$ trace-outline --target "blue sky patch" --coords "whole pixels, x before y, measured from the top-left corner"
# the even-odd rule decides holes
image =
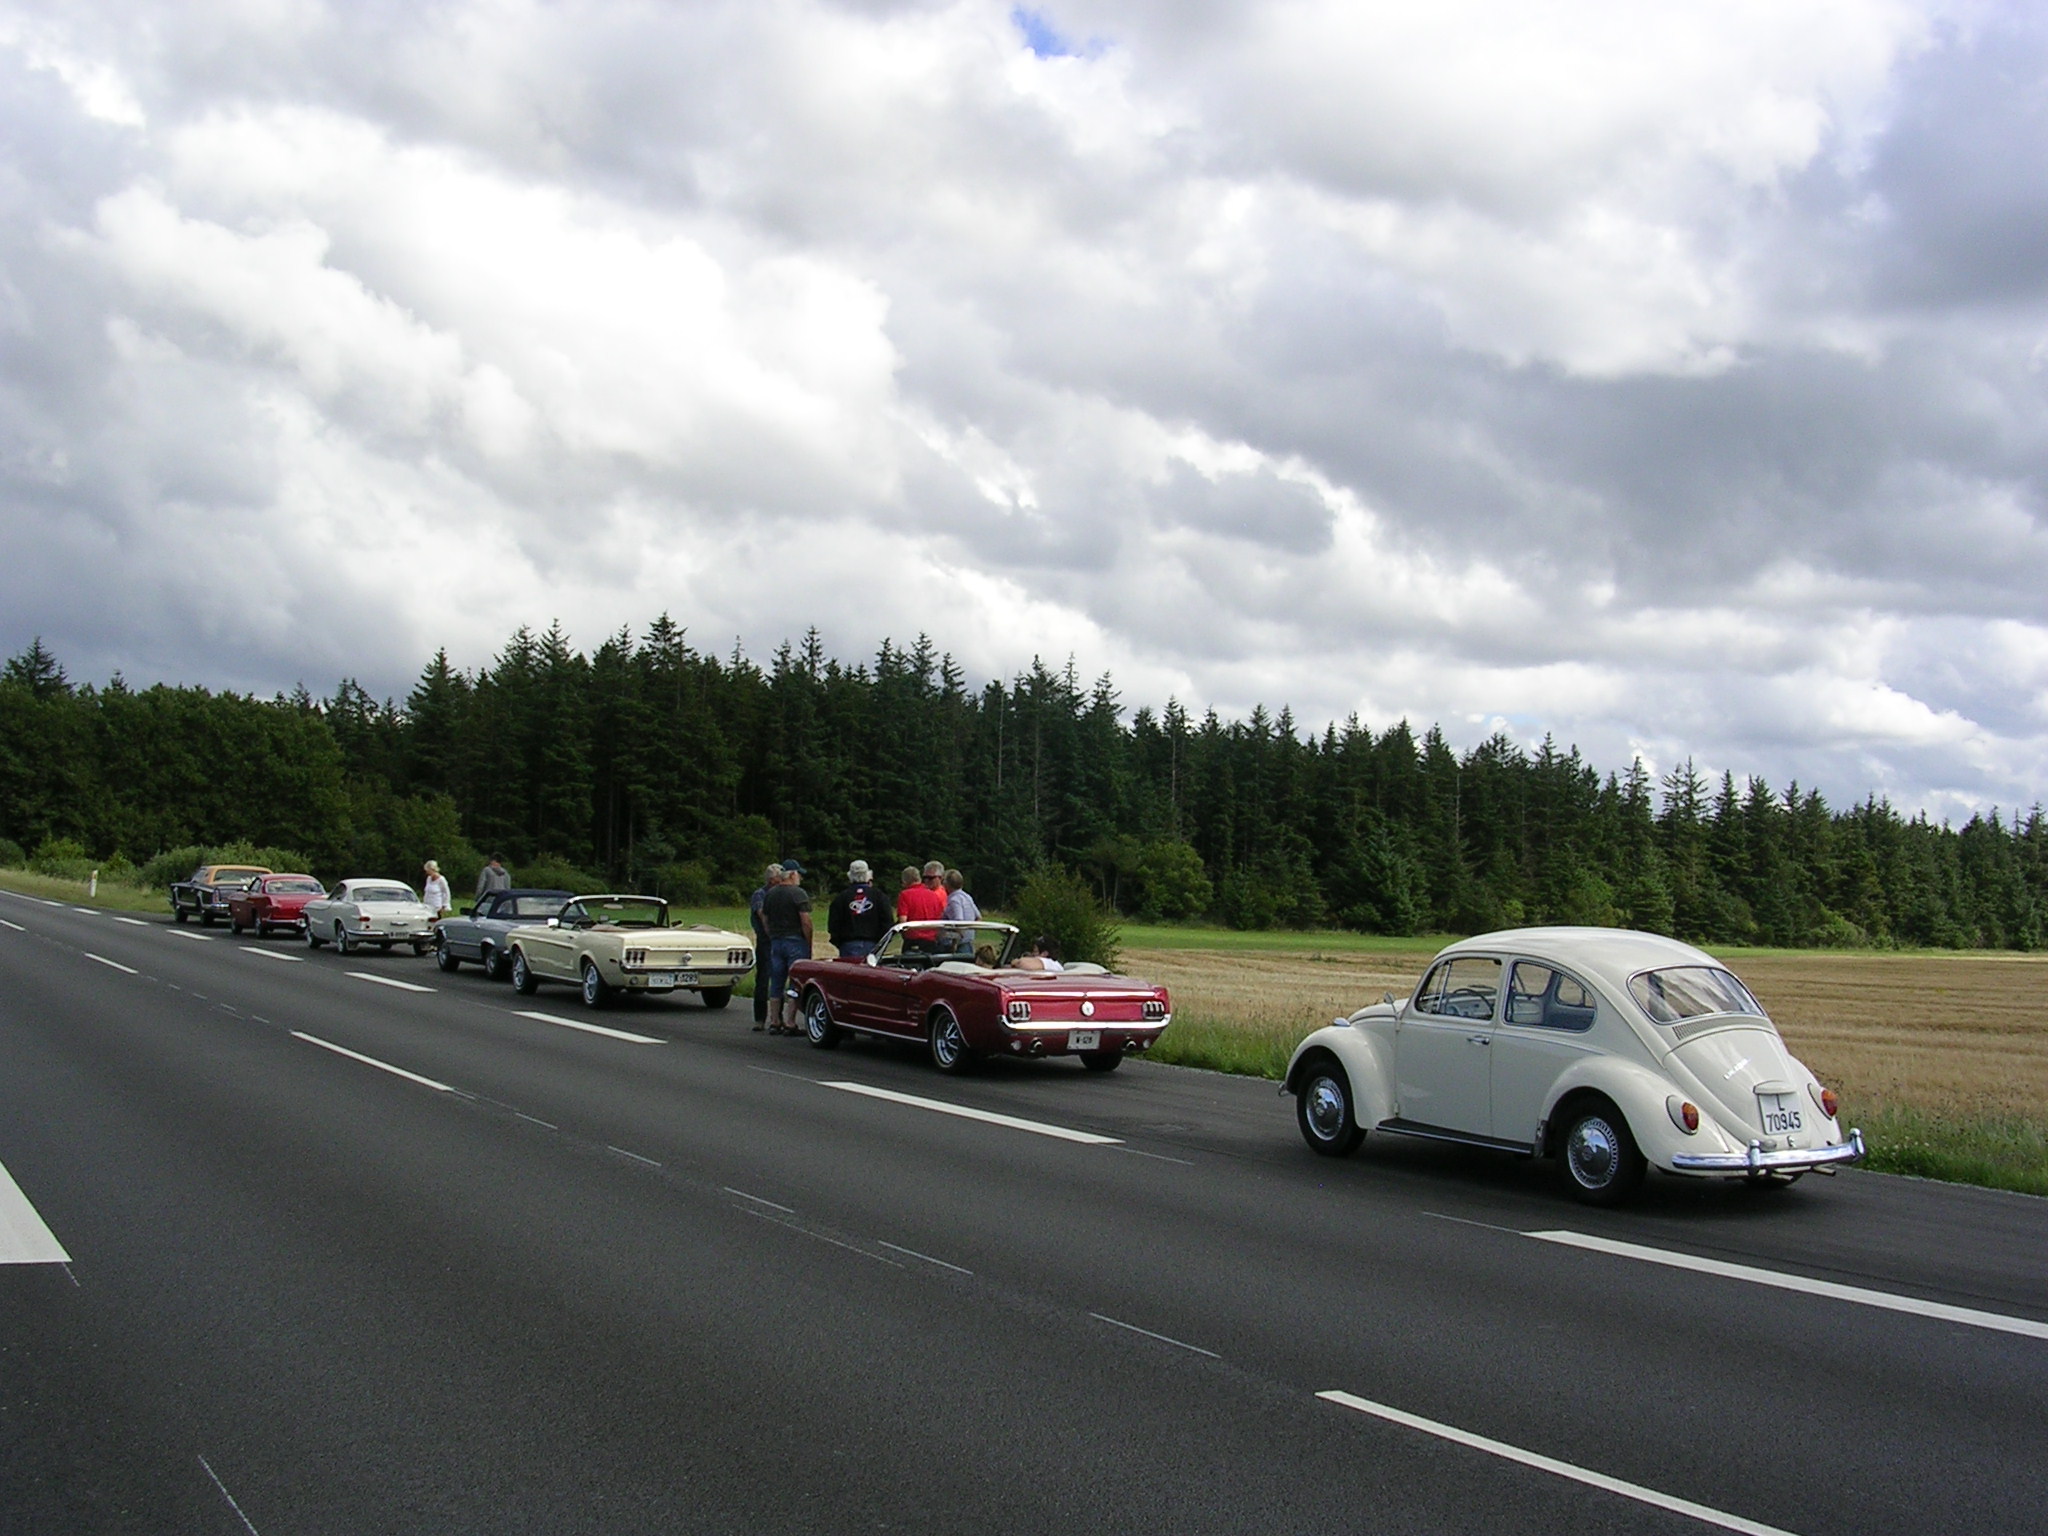
[[[1020,6],[1012,8],[1011,19],[1022,35],[1027,46],[1038,57],[1061,57],[1075,55],[1078,50],[1058,34],[1049,20],[1039,13]]]

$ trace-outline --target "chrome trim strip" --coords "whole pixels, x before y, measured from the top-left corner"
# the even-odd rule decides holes
[[[1379,1123],[1373,1127],[1375,1131],[1527,1154],[1533,1151],[1532,1144],[1427,1126],[1396,1117]]]

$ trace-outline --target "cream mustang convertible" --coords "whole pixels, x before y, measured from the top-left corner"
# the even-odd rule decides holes
[[[706,1008],[721,1009],[731,1000],[734,983],[754,966],[752,941],[742,935],[702,925],[675,930],[668,926],[668,903],[654,896],[594,895],[573,899],[545,923],[516,928],[507,937],[512,985],[518,993],[531,995],[543,980],[577,984],[587,1006],[601,1007],[621,993],[696,991]]]
[[[1836,1098],[1788,1050],[1765,1011],[1736,977],[1703,951],[1658,935],[1613,929],[1547,928],[1496,932],[1442,950],[1409,1000],[1387,999],[1313,1033],[1296,1049],[1281,1091],[1298,1095],[1297,1120],[1307,1144],[1319,1153],[1343,1157],[1373,1131],[1456,1141],[1540,1156],[1555,1155],[1567,1189],[1588,1203],[1615,1203],[1632,1193],[1649,1165],[1672,1174],[1787,1184],[1811,1168],[1827,1171],[1865,1155],[1861,1131],[1839,1129]]]

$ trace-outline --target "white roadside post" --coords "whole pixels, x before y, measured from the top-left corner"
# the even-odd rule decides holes
[[[96,867],[92,872],[88,884],[88,898],[96,897],[99,871]]]

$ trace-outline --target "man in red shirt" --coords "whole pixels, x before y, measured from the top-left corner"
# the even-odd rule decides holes
[[[942,885],[944,866],[938,860],[925,864],[921,883],[906,886],[898,898],[896,916],[899,923],[928,919],[938,919],[944,916],[946,897]],[[928,949],[939,935],[935,926],[906,929],[904,937],[906,947],[913,945]]]

